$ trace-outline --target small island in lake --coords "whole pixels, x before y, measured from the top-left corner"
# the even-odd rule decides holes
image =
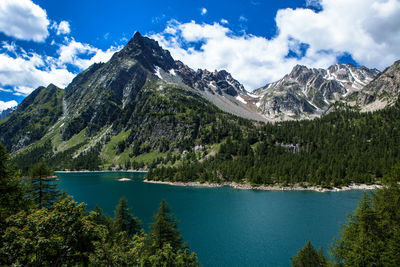
[[[123,181],[121,182],[127,181],[131,181],[131,179],[123,177],[124,178],[116,179],[119,181]]]

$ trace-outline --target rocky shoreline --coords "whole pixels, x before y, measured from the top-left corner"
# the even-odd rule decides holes
[[[148,172],[145,170],[109,170],[93,171],[85,170],[81,170],[79,171],[55,171],[55,173],[97,173],[114,172],[121,172],[134,173],[138,172],[142,173],[143,172]]]
[[[352,190],[372,190],[377,189],[383,186],[379,185],[353,184],[339,188],[325,188],[314,186],[305,187],[297,184],[292,186],[270,185],[272,186],[252,186],[246,183],[240,184],[234,182],[216,183],[211,183],[189,182],[186,183],[182,182],[172,182],[162,181],[144,180],[145,183],[164,184],[173,186],[196,187],[202,187],[213,188],[227,186],[240,190],[249,190],[272,191],[303,191],[326,192],[338,192]]]

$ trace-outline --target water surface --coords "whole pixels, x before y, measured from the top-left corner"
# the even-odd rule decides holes
[[[236,190],[230,187],[206,188],[183,187],[146,183],[142,182],[145,173],[103,172],[105,173],[56,173],[60,178],[60,187],[73,196],[76,201],[87,203],[88,209],[93,209],[94,205],[99,205],[108,215],[112,215],[115,207],[122,196],[126,197],[134,215],[140,218],[143,224],[147,228],[162,199],[166,199],[180,223],[179,228],[184,239],[197,254],[203,266],[290,266],[290,258],[309,240],[317,247],[323,246],[325,251],[340,229],[339,222],[346,222],[346,214],[354,210],[363,192],[355,191],[323,193],[303,191],[270,191]],[[121,182],[116,180],[123,177],[132,178],[127,182]]]

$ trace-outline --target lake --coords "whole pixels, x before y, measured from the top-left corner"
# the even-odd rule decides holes
[[[351,191],[323,193],[304,191],[270,191],[236,190],[230,187],[210,188],[184,187],[147,183],[143,182],[144,173],[107,172],[101,173],[57,173],[60,179],[60,187],[73,196],[76,201],[86,203],[88,209],[93,209],[94,205],[99,205],[108,215],[112,215],[115,207],[122,196],[126,197],[134,215],[140,218],[146,230],[162,198],[167,201],[179,222],[179,228],[184,239],[190,246],[192,251],[196,252],[203,266],[290,266],[290,258],[309,240],[317,247],[323,246],[325,252],[340,229],[339,222],[346,222],[346,215],[354,210],[363,192],[355,190]],[[133,180],[122,182],[116,180],[125,176]]]

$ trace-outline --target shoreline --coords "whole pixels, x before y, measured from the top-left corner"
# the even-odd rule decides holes
[[[297,184],[292,186],[282,186],[278,185],[264,186],[258,186],[254,187],[247,183],[243,184],[239,184],[234,182],[216,183],[211,183],[189,182],[178,182],[156,181],[144,179],[143,182],[148,183],[169,185],[174,186],[191,187],[195,187],[214,188],[227,186],[239,190],[247,190],[270,191],[302,191],[325,192],[339,192],[353,190],[374,190],[382,187],[381,185],[373,184],[375,185],[357,184],[352,184],[338,188],[323,188],[315,186],[304,187]]]
[[[117,172],[134,173],[147,173],[147,171],[143,170],[111,170],[93,171],[85,170],[81,170],[79,171],[54,171],[54,173],[98,173],[113,172]]]
[[[353,190],[373,190],[378,189],[383,187],[377,184],[370,185],[362,184],[352,184],[339,188],[335,187],[329,188],[324,188],[316,186],[309,186],[305,187],[297,184],[290,186],[282,186],[277,184],[268,186],[263,185],[259,186],[253,186],[248,183],[239,184],[235,182],[213,183],[201,183],[196,181],[192,182],[180,182],[158,181],[144,179],[143,182],[148,183],[168,185],[172,186],[191,187],[213,188],[224,187],[230,187],[237,190],[246,190],[269,191],[301,191],[326,192],[339,192]],[[53,173],[103,173],[112,172],[135,173],[146,173],[146,170],[107,170],[97,171],[82,170],[78,171],[56,171]]]

